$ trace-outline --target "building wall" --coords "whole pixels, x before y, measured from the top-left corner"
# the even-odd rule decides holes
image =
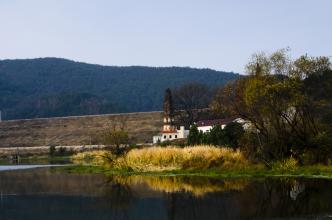
[[[185,130],[184,126],[181,126],[180,129],[176,130],[176,132],[172,132],[171,134],[170,132],[159,134],[161,135],[153,136],[153,143],[155,144],[159,142],[170,141],[178,139],[188,138],[187,137],[189,133],[189,130]]]
[[[202,126],[198,127],[198,130],[203,132],[204,133],[208,132],[214,127],[212,126]],[[221,125],[221,128],[224,129],[226,125]]]
[[[250,123],[241,118],[236,118],[236,119],[232,121],[235,122],[242,124],[244,130],[248,130],[250,127]],[[199,131],[202,131],[204,133],[208,132],[214,127],[212,126],[201,126],[197,127]],[[224,124],[220,126],[223,130],[226,126],[226,124]]]
[[[196,128],[198,128],[198,131],[202,131],[204,133],[209,132],[212,128],[212,126],[201,126]]]

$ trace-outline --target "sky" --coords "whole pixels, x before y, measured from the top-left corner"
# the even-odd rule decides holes
[[[58,57],[95,64],[123,66],[139,65],[150,66],[186,66],[244,73],[244,67],[253,53],[264,51],[268,53],[282,48],[291,47],[291,56],[295,58],[303,54],[314,56],[332,56],[332,0],[191,0],[0,0],[0,59],[13,59],[47,57]]]

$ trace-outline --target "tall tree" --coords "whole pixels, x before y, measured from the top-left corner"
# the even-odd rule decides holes
[[[211,105],[213,109],[231,114],[236,114],[248,120],[254,125],[260,145],[257,147],[257,151],[261,152],[262,156],[268,159],[278,159],[292,155],[299,156],[307,149],[318,147],[315,141],[322,131],[318,125],[317,120],[314,114],[315,110],[315,106],[308,92],[304,82],[308,78],[328,70],[330,67],[327,57],[309,58],[305,56],[293,61],[288,54],[288,50],[280,50],[269,55],[262,53],[253,55],[252,59],[248,64],[246,68],[249,76],[245,79],[242,79],[232,85],[226,87],[218,92],[216,98]]]

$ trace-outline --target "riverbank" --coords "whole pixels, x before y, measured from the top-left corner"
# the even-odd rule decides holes
[[[276,171],[265,168],[266,169],[261,169],[253,170],[249,169],[245,170],[218,170],[214,169],[206,170],[187,170],[165,171],[144,171],[146,172],[111,169],[100,166],[90,166],[87,165],[83,166],[78,166],[62,167],[56,168],[64,172],[73,173],[90,173],[110,175],[115,175],[134,176],[138,175],[143,176],[192,176],[203,177],[226,178],[254,178],[277,177],[286,177],[315,178],[332,179],[332,166],[323,166],[319,165],[315,166],[309,166],[301,167],[294,171],[284,172]]]
[[[241,151],[228,148],[218,148],[211,146],[195,146],[182,148],[174,147],[153,147],[137,149],[133,149],[122,155],[117,156],[108,151],[95,151],[76,154],[72,158],[73,163],[80,166],[73,167],[66,169],[69,172],[75,172],[82,173],[86,172],[95,173],[103,173],[107,175],[142,175],[165,176],[197,176],[220,177],[299,177],[322,178],[332,178],[332,166],[317,165],[305,166],[300,166],[294,158],[289,158],[285,160],[271,163],[269,167],[261,163],[255,163],[247,159]]]

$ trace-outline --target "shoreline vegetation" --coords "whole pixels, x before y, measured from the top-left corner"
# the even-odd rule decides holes
[[[153,176],[199,176],[220,178],[233,177],[296,177],[319,178],[332,178],[332,165],[313,165],[301,166],[293,157],[280,161],[274,162],[268,166],[258,162],[249,161],[241,151],[225,147],[203,146],[204,145],[196,146],[180,148],[175,146],[161,147],[150,147],[130,150],[126,153],[118,156],[107,150],[84,152],[76,154],[71,157],[71,161],[78,166],[58,168],[68,172],[79,173],[102,173],[106,175]]]

